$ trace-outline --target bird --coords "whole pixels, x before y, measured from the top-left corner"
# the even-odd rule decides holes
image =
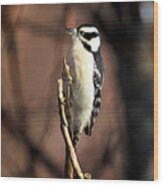
[[[103,59],[101,55],[101,37],[99,29],[95,25],[89,24],[83,24],[75,28],[66,28],[67,32],[71,35],[72,41],[72,45],[68,53],[67,58],[67,62],[70,68],[71,73],[73,81],[72,86],[73,113],[73,135],[74,133],[73,141],[73,145],[76,147],[83,131],[85,131],[85,135],[91,136],[93,127],[95,123],[96,118],[100,110],[102,89],[104,80],[104,70]]]

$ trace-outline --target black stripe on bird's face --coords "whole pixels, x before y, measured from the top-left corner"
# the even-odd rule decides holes
[[[91,49],[90,45],[83,41],[82,42],[82,43],[85,49],[89,51],[90,52],[92,52]]]
[[[87,40],[91,40],[93,38],[99,37],[99,34],[96,32],[87,32],[81,31],[79,32],[81,36]]]

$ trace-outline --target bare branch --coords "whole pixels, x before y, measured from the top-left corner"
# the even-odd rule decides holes
[[[73,138],[72,122],[71,111],[71,95],[72,77],[70,71],[70,69],[66,62],[65,58],[64,60],[63,67],[62,79],[59,79],[58,82],[58,98],[59,108],[59,112],[61,123],[61,129],[65,143],[66,147],[65,171],[65,175],[69,178],[74,178],[74,171],[79,179],[91,179],[91,175],[89,173],[85,173],[85,175],[82,171],[76,155],[75,149],[72,142]]]

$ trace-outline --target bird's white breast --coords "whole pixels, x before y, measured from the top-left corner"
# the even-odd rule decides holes
[[[93,104],[94,96],[94,87],[93,80],[94,64],[94,60],[93,55],[84,48],[82,43],[77,39],[76,39],[74,43],[72,51],[73,59],[74,65],[73,63],[74,69],[73,67],[74,79],[73,92],[74,100],[76,103],[78,110],[81,113],[77,115],[82,118],[78,118],[80,121],[81,119],[83,124],[85,122],[84,126],[85,125],[89,122],[91,114]]]

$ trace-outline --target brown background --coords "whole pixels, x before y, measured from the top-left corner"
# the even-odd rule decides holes
[[[57,81],[61,74],[63,56],[67,56],[71,42],[70,38],[65,32],[65,27],[76,27],[81,24],[86,23],[91,23],[95,24],[100,28],[102,36],[102,54],[104,59],[105,71],[105,80],[104,84],[102,106],[100,114],[97,120],[93,134],[91,138],[83,135],[80,143],[78,147],[77,154],[84,171],[91,173],[94,179],[134,179],[153,180],[153,65],[154,49],[153,44],[154,40],[153,35],[153,2],[143,2],[141,3],[119,3],[73,4],[39,5],[30,5],[2,6],[2,176],[37,177],[46,177],[63,178],[64,161],[65,151],[64,142],[60,130],[60,126],[57,103]]]

